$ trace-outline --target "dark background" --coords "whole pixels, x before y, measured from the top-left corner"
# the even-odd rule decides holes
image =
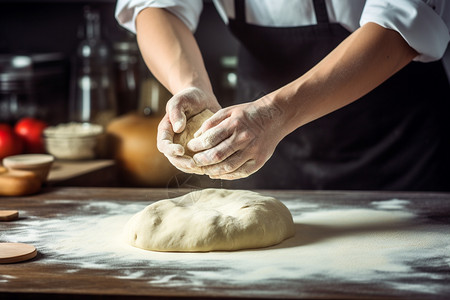
[[[64,118],[68,111],[70,62],[70,58],[74,55],[76,48],[82,37],[83,9],[85,5],[89,5],[101,12],[102,30],[103,38],[111,44],[125,40],[136,38],[117,24],[114,15],[116,0],[94,0],[90,1],[70,0],[0,0],[0,54],[25,54],[58,52],[64,55],[66,62],[66,71],[63,80],[68,86],[64,87],[65,95],[56,99],[52,97],[40,99],[38,105],[50,107]],[[220,62],[222,56],[235,56],[237,52],[237,43],[228,30],[216,11],[212,1],[205,0],[203,12],[201,16],[199,25],[195,35],[202,51],[205,63],[218,99],[225,107],[229,102],[225,95],[221,94],[221,81],[223,74],[223,69]],[[450,69],[450,50],[448,49],[444,60],[448,71]],[[147,77],[151,75],[144,67]]]

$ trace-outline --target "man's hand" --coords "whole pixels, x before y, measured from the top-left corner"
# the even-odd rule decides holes
[[[273,106],[267,98],[262,98],[257,101],[233,106],[220,110],[203,124],[196,134],[194,139],[188,143],[188,148],[196,152],[193,158],[197,166],[201,168],[204,173],[215,179],[223,179],[232,180],[246,177],[259,170],[272,155],[277,145],[284,136],[280,128],[283,112],[277,107]]]
[[[417,54],[397,32],[369,22],[354,32],[320,62],[305,74],[268,95],[254,102],[235,106],[221,110],[203,124],[195,138],[187,146],[193,151],[202,151],[194,155],[194,160],[211,178],[236,179],[245,177],[257,171],[267,161],[282,138],[298,128],[354,101],[372,90],[412,60]]]
[[[213,93],[211,84],[198,46],[193,34],[183,21],[166,9],[154,7],[150,7],[142,10],[136,18],[137,39],[142,56],[152,74],[174,95],[168,102],[166,108],[166,114],[158,126],[157,147],[177,168],[190,173],[199,173],[201,169],[195,167],[194,160],[183,157],[184,151],[182,146],[173,143],[174,132],[181,132],[184,128],[189,117],[198,113],[207,108],[214,112],[221,109]]]
[[[194,87],[190,87],[179,92],[172,97],[168,102],[166,106],[166,114],[158,126],[157,145],[158,149],[167,157],[172,164],[183,172],[199,174],[204,174],[201,168],[196,165],[192,158],[184,155],[184,149],[181,145],[172,143],[174,134],[182,132],[185,128],[187,119],[199,113],[207,108],[214,112],[219,110],[220,106],[217,101],[214,95]]]

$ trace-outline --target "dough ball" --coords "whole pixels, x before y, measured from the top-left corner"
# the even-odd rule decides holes
[[[265,247],[277,244],[294,235],[294,225],[291,213],[283,203],[272,197],[264,196],[255,192],[243,190],[207,189],[189,193],[183,196],[172,199],[161,200],[150,205],[132,217],[125,226],[123,234],[126,243],[145,250],[166,251],[201,252],[219,250],[234,250]]]
[[[186,126],[183,132],[174,135],[174,143],[179,144],[183,146],[185,150],[185,155],[192,157],[195,153],[188,149],[187,145],[190,140],[194,138],[194,133],[200,128],[204,121],[210,118],[214,113],[209,110],[210,109],[206,109],[198,114],[188,119]]]

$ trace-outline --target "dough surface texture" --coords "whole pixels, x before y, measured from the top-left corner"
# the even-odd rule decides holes
[[[187,148],[187,144],[190,140],[194,138],[195,132],[200,128],[204,121],[210,118],[214,113],[209,110],[210,109],[205,109],[200,113],[194,116],[187,120],[186,126],[183,132],[174,135],[173,143],[179,144],[183,146],[185,150],[185,155],[192,157],[195,153],[191,151],[191,150]]]
[[[295,231],[291,213],[283,203],[272,197],[264,196],[255,192],[243,190],[207,189],[192,192],[180,197],[158,201],[150,205],[132,217],[124,227],[123,236],[125,242],[133,246],[147,250],[159,251],[202,252],[218,250],[235,250],[265,247],[277,244],[294,235]]]

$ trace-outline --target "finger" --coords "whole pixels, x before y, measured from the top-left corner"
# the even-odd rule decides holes
[[[188,142],[187,146],[191,151],[196,152],[202,151],[214,147],[232,135],[229,126],[226,126],[226,124],[221,124],[215,127],[208,130],[198,137],[193,139]]]
[[[206,174],[212,176],[218,176],[227,174],[232,173],[239,169],[243,165],[250,159],[247,155],[245,151],[238,151],[223,161],[219,163],[212,165],[202,167],[205,173]]]
[[[158,126],[157,139],[157,146],[158,150],[167,156],[179,156],[184,155],[184,148],[180,145],[173,143],[173,137],[174,133],[171,125],[168,119],[167,114],[161,121]]]
[[[185,127],[186,123],[186,117],[185,112],[186,114],[184,103],[186,101],[186,97],[181,93],[176,94],[167,102],[166,109],[166,113],[169,117],[169,121],[172,125],[174,132],[179,133],[183,131]]]
[[[166,156],[176,157],[177,156],[183,156],[184,154],[184,147],[178,144],[175,144],[167,140],[162,140],[157,144],[158,148],[158,150]]]
[[[205,121],[203,123],[199,129],[194,133],[194,138],[196,138],[208,130],[216,126],[222,122],[224,120],[230,116],[230,115],[228,111],[229,110],[223,109],[217,112],[212,116]]]
[[[209,177],[212,179],[234,180],[245,178],[256,172],[259,168],[257,167],[256,162],[255,160],[251,159],[246,162],[241,166],[233,172],[225,174],[219,175],[210,175]]]
[[[231,156],[240,149],[245,148],[246,141],[242,141],[240,142],[235,139],[231,136],[220,143],[216,146],[212,148],[195,154],[193,158],[197,166],[203,166],[201,167],[215,165],[223,161]]]
[[[196,166],[196,165],[192,158],[188,156],[180,156],[176,157],[172,156],[171,157],[167,157],[172,164],[173,165],[178,169],[186,173],[190,173],[202,175],[204,174],[204,172],[201,167]]]
[[[198,112],[201,99],[205,97],[205,94],[200,90],[196,88],[192,87],[183,90],[173,96],[168,102],[166,108],[171,123],[173,127],[174,132],[178,133],[182,132],[185,128],[187,119],[194,114]]]
[[[176,133],[180,133],[185,129],[186,123],[186,116],[183,108],[179,109],[175,108],[173,109],[169,109],[169,116],[170,122],[172,125],[173,131]]]

